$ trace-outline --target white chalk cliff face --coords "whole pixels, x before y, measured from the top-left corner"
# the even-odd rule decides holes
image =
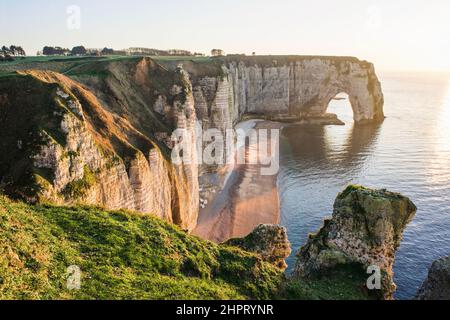
[[[344,92],[349,95],[354,114],[354,120],[358,122],[371,121],[378,121],[384,118],[383,108],[384,100],[381,86],[372,64],[355,58],[316,57],[280,58],[274,57],[268,62],[257,58],[224,62],[224,74],[216,78],[206,77],[201,79],[194,84],[196,107],[199,117],[217,128],[229,126],[238,121],[243,114],[269,115],[276,116],[288,116],[300,118],[317,117],[325,116],[329,103],[337,94]]]

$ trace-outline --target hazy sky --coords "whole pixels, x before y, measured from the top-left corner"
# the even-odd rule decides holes
[[[150,47],[163,49],[178,48],[207,53],[213,48],[222,48],[228,53],[289,54],[350,55],[374,62],[379,70],[450,70],[450,0],[371,0],[312,0],[308,1],[298,0],[158,0],[119,0],[0,0],[0,44],[13,44],[22,45],[30,55],[46,45],[70,47],[81,44],[87,47],[98,48],[106,46],[118,49],[134,46]],[[78,25],[76,10],[68,15],[67,10],[73,5],[80,7],[80,22]]]

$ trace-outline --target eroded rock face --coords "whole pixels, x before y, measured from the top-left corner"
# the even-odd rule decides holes
[[[189,232],[196,226],[199,205],[197,164],[194,151],[192,162],[178,165],[171,164],[169,145],[164,151],[162,143],[142,134],[126,118],[107,111],[115,106],[106,107],[92,93],[79,83],[57,73],[42,71],[26,71],[17,78],[21,86],[28,88],[30,95],[26,97],[16,95],[12,89],[8,96],[8,102],[2,105],[8,125],[15,123],[17,129],[13,131],[2,122],[2,135],[8,136],[4,146],[14,153],[13,158],[20,159],[21,168],[13,161],[7,158],[0,160],[11,169],[0,171],[0,187],[8,188],[5,193],[34,201],[47,201],[61,205],[79,203],[102,206],[109,209],[127,209],[157,216],[167,221],[175,223]],[[175,74],[165,71],[179,83],[186,83],[185,88],[175,84],[167,92],[168,123],[176,129],[186,129],[194,142],[196,120],[192,92],[188,76],[180,69]],[[147,123],[147,127],[151,127],[153,123]]]
[[[355,122],[378,121],[384,119],[383,105],[384,99],[380,83],[375,72],[373,64],[353,58],[337,57],[297,57],[275,57],[268,59],[263,57],[231,59],[224,62],[223,75],[216,78],[205,77],[194,83],[196,106],[200,119],[205,118],[217,128],[237,122],[242,114],[258,114],[264,116],[273,116],[281,118],[288,116],[304,120],[308,118],[326,117],[328,105],[337,94],[343,92],[348,93],[353,110]]]
[[[192,95],[192,88],[189,80],[189,76],[184,70],[180,69],[179,72],[188,86],[188,94],[184,102],[175,102],[174,123],[177,130],[181,130],[185,131],[183,139],[189,140],[183,153],[189,155],[187,160],[179,164],[173,164],[175,180],[173,184],[176,185],[174,197],[177,204],[173,219],[175,223],[187,231],[191,231],[196,228],[199,210],[199,193],[198,154],[196,149],[197,133],[196,128],[197,120],[194,105],[194,99]]]
[[[254,231],[244,238],[232,239],[226,242],[225,245],[227,245],[239,247],[247,251],[256,253],[262,256],[264,260],[269,262],[281,269],[284,270],[288,267],[285,261],[291,253],[291,249],[286,230],[284,227],[273,225],[266,225],[260,224]]]
[[[39,197],[58,204],[84,203],[94,205],[100,205],[110,209],[127,209],[155,215],[172,222],[172,194],[169,168],[159,149],[155,147],[149,149],[146,157],[143,152],[137,151],[128,159],[129,163],[128,167],[120,157],[102,151],[101,147],[87,127],[83,112],[80,104],[80,113],[84,118],[78,118],[69,113],[64,114],[61,124],[62,132],[65,136],[66,143],[62,145],[55,141],[50,136],[44,137],[44,141],[38,153],[34,155],[34,167],[39,170],[44,169],[54,173],[54,178],[47,184],[41,186]],[[92,177],[92,181],[87,181],[89,173]]]
[[[437,260],[433,263],[431,267],[427,278],[422,285],[417,294],[416,299],[421,300],[450,300],[450,256]]]
[[[317,234],[310,235],[308,242],[298,253],[298,258],[294,273],[295,277],[313,277],[319,274],[325,274],[337,266],[349,264],[359,264],[364,271],[370,266],[376,266],[380,268],[382,273],[381,289],[380,296],[385,299],[392,299],[396,288],[393,282],[393,266],[395,258],[395,253],[400,244],[404,229],[414,216],[416,211],[416,206],[406,197],[384,190],[373,190],[351,185],[337,197],[334,207],[333,217],[325,221],[324,225]]]

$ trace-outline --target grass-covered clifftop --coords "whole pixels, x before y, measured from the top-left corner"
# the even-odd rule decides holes
[[[157,218],[124,211],[108,211],[94,207],[63,207],[48,205],[29,205],[0,196],[0,299],[153,299],[192,299],[196,300],[217,299],[367,299],[361,287],[365,280],[360,270],[338,270],[328,277],[301,281],[287,279],[281,270],[262,260],[260,256],[234,247],[215,244],[189,235],[178,228]],[[81,290],[67,290],[67,268],[73,265],[79,266],[82,272]]]
[[[153,217],[144,217],[135,213],[121,211],[107,212],[99,208],[79,207],[34,206],[12,201],[0,195],[0,299],[266,299],[275,298],[283,281],[282,272],[263,260],[258,256],[232,247],[220,246],[188,235],[177,228]],[[66,269],[73,264],[79,266],[82,271],[81,291],[69,291],[66,287]]]

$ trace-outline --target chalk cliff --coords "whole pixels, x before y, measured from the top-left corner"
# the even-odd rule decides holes
[[[327,118],[326,111],[329,101],[341,91],[349,94],[356,121],[377,121],[383,119],[383,95],[372,64],[355,58],[287,56],[283,57],[243,57],[239,56],[195,61],[155,61],[149,58],[89,59],[71,64],[53,62],[38,64],[35,71],[23,71],[0,78],[0,133],[2,138],[0,161],[0,189],[9,195],[34,201],[49,201],[61,204],[84,203],[104,206],[111,209],[124,208],[157,215],[190,231],[196,226],[199,208],[199,181],[205,173],[217,173],[221,167],[197,165],[195,146],[188,150],[190,161],[181,165],[173,165],[170,155],[173,145],[170,136],[175,129],[186,129],[191,140],[197,140],[196,121],[201,120],[204,128],[230,129],[245,116],[260,116],[283,120]],[[48,72],[48,68],[59,72]]]
[[[380,83],[375,72],[373,64],[350,57],[334,57],[270,56],[268,57],[253,57],[225,58],[221,62],[221,73],[217,77],[197,75],[197,80],[193,82],[194,90],[194,95],[198,117],[218,128],[231,125],[237,121],[245,114],[253,114],[282,119],[286,118],[295,119],[322,117],[326,115],[329,102],[339,93],[343,92],[348,93],[353,110],[355,122],[378,121],[384,119],[383,107],[384,99]],[[189,64],[188,69],[194,74],[198,74],[195,65]]]
[[[344,92],[348,94],[354,115],[354,120],[360,123],[384,120],[384,98],[381,85],[375,72],[373,64],[350,57],[288,56],[260,56],[252,57],[239,56],[235,57],[218,58],[208,64],[189,61],[180,62],[191,75],[197,117],[205,129],[213,128],[221,130],[224,134],[226,129],[232,129],[244,117],[261,117],[273,120],[320,124],[343,124],[336,116],[327,113],[328,104],[338,94]],[[200,167],[202,190],[208,190],[211,172],[227,173],[224,166],[204,166]],[[168,64],[168,68],[175,67]]]
[[[185,128],[194,135],[195,114],[191,88],[186,74],[181,70],[174,72],[166,71],[147,59],[143,59],[125,74],[138,79],[141,73],[160,72],[160,81],[166,81],[166,85],[147,83],[149,92],[167,101],[166,106],[169,110],[164,119],[148,121],[153,115],[144,107],[139,110],[135,103],[132,117],[128,118],[126,112],[131,110],[132,103],[110,104],[101,101],[93,94],[94,90],[58,73],[42,71],[26,71],[2,80],[1,123],[1,135],[4,139],[1,148],[1,188],[9,195],[35,201],[48,201],[59,204],[69,204],[82,203],[103,206],[112,209],[130,209],[158,216],[191,231],[196,225],[198,210],[198,176],[196,164],[175,165],[170,162],[170,144],[167,140],[168,128]],[[135,91],[137,87],[127,88],[124,74],[121,80],[123,90]],[[140,115],[141,119],[139,130],[133,124]],[[110,112],[121,105],[123,112]],[[130,94],[126,98],[131,100],[137,97]],[[108,66],[109,70],[114,70],[114,66]],[[158,135],[164,129],[165,135]],[[111,94],[110,99],[118,98]],[[144,87],[140,91],[145,93]],[[19,93],[26,92],[26,96]]]

